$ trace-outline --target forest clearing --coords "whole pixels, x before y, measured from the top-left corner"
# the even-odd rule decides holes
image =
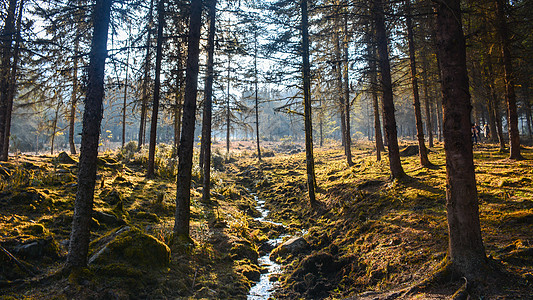
[[[16,257],[16,261],[0,252],[1,299],[245,299],[266,266],[258,264],[258,258],[268,252],[278,252],[271,258],[282,264],[282,274],[271,274],[271,278],[278,286],[273,295],[276,299],[344,299],[449,299],[463,282],[445,278],[404,296],[409,287],[431,276],[446,255],[447,243],[444,158],[442,146],[438,144],[429,154],[434,168],[419,167],[417,155],[401,158],[409,179],[391,182],[386,160],[376,161],[371,145],[362,143],[354,150],[354,166],[347,165],[338,146],[319,148],[316,152],[317,195],[321,207],[311,209],[305,194],[305,153],[287,154],[290,150],[302,146],[286,143],[276,149],[289,149],[285,152],[263,151],[270,154],[259,163],[246,143],[234,142],[234,153],[225,165],[221,155],[216,153],[212,202],[202,204],[198,173],[193,176],[191,219],[191,235],[195,245],[184,249],[171,244],[176,188],[171,173],[172,165],[168,147],[158,148],[157,179],[145,179],[143,167],[147,152],[108,152],[99,157],[98,181],[95,193],[95,211],[92,218],[89,266],[80,273],[68,275],[55,274],[64,264],[75,196],[77,165],[65,154],[58,157],[23,155],[1,165],[3,183],[0,201],[0,234],[2,247]],[[533,202],[533,149],[525,146],[523,153],[527,161],[510,161],[491,144],[475,148],[476,179],[479,195],[482,235],[487,254],[500,274],[489,278],[472,292],[482,299],[529,299],[533,290],[532,258]],[[302,236],[305,243],[289,250],[273,250],[264,243],[278,235]],[[273,223],[259,222],[255,194],[270,211],[268,217]],[[117,230],[131,233],[114,239],[106,251],[92,260],[106,238],[113,235]],[[141,235],[151,240],[139,243]]]
[[[533,147],[532,59],[533,55],[533,0],[271,0],[249,1],[197,0],[0,0],[0,299],[404,299],[533,299]]]

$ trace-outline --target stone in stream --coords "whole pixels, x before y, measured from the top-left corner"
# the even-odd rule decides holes
[[[272,251],[270,255],[270,259],[274,260],[279,257],[285,257],[289,254],[293,255],[307,251],[309,247],[309,245],[306,240],[302,237],[293,237],[280,245]]]

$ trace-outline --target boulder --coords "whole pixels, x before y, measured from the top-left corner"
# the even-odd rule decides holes
[[[60,256],[60,250],[58,244],[53,238],[50,237],[46,238],[42,238],[31,240],[19,245],[13,246],[13,253],[24,258],[36,259],[40,259],[44,256],[49,258],[56,259]]]
[[[62,164],[74,164],[77,162],[72,158],[65,152],[60,152],[57,157],[57,161]]]
[[[283,243],[273,250],[271,254],[270,253],[270,258],[274,260],[278,257],[284,257],[290,254],[295,255],[307,251],[309,247],[309,245],[306,240],[302,237],[293,237]]]
[[[167,245],[150,235],[144,233],[136,228],[127,226],[111,232],[107,235],[102,237],[91,243],[90,247],[92,251],[88,263],[91,264],[99,264],[106,265],[112,263],[123,262],[136,267],[146,267],[154,269],[168,267],[170,263],[170,249]]]
[[[403,157],[413,156],[418,154],[419,153],[419,149],[418,145],[410,145],[408,146],[400,152],[400,156]]]

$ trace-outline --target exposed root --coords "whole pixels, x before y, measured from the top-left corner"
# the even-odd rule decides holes
[[[466,277],[462,277],[463,280],[464,278],[465,283],[453,294],[452,299],[455,300],[464,300],[468,299],[470,286]]]
[[[432,274],[427,278],[420,282],[410,287],[405,290],[402,296],[405,297],[409,295],[412,295],[425,290],[432,285],[441,283],[447,280],[453,279],[454,274],[451,262],[446,258],[445,258]]]

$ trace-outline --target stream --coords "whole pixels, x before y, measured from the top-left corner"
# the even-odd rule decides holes
[[[270,277],[281,273],[281,265],[270,259],[270,250],[264,255],[258,258],[258,264],[263,268],[267,269],[267,271],[261,274],[260,279],[256,284],[251,287],[247,299],[250,300],[267,300],[275,290],[278,284],[278,281],[270,281]],[[284,226],[283,224],[271,221],[266,219],[270,211],[264,207],[265,201],[263,200],[259,200],[255,194],[254,197],[257,203],[256,209],[261,213],[260,217],[254,218],[257,221],[269,223],[279,226]],[[288,235],[282,235],[278,237],[267,241],[272,249],[276,248],[284,240],[282,239]]]

